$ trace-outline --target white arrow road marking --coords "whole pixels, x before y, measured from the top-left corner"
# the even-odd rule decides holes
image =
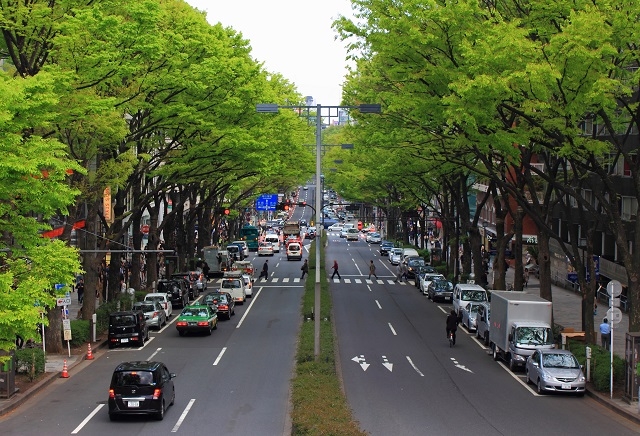
[[[392,372],[393,366],[393,364],[388,362],[388,360],[386,356],[382,356],[383,360],[383,366],[384,366],[391,372]]]
[[[456,367],[457,367],[468,372],[473,373],[473,371],[472,371],[465,366],[458,363],[455,359],[456,358],[450,358]]]
[[[420,376],[424,377],[424,375],[416,366],[412,361],[410,357],[408,356],[406,356],[407,359],[410,364],[413,368]]]
[[[366,361],[363,354],[359,356],[356,356],[351,359],[352,360],[360,365],[363,370],[365,372],[370,365],[371,364],[366,363]]]

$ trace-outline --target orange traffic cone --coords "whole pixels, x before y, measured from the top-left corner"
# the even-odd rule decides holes
[[[62,373],[61,374],[61,378],[69,378],[68,368],[67,364],[67,360],[65,358],[63,365]]]
[[[92,344],[88,343],[88,349],[85,360],[93,360],[94,358],[92,352],[91,345]]]

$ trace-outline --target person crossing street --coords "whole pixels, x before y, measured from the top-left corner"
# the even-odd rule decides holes
[[[332,268],[334,271],[331,277],[332,280],[337,273],[338,277],[339,281],[341,278],[341,277],[338,271],[338,265],[337,260],[334,260],[334,264],[333,264]]]
[[[263,265],[262,271],[261,272],[259,276],[259,279],[263,277],[266,279],[268,279],[268,260],[265,260],[265,262]]]
[[[301,280],[302,279],[304,279],[305,275],[308,274],[309,270],[308,261],[309,260],[305,259],[303,264],[301,268],[302,272]]]
[[[377,279],[379,279],[378,278],[376,274],[376,267],[373,261],[374,260],[371,260],[369,266],[369,274],[368,279],[370,279],[372,275]]]

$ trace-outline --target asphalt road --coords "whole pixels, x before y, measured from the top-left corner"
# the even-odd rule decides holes
[[[377,245],[370,246],[362,239],[357,242],[348,242],[337,235],[330,235],[327,250],[327,268],[335,258],[339,263],[342,280],[331,283],[335,322],[339,347],[339,359],[347,399],[361,428],[373,435],[449,435],[472,434],[476,435],[603,434],[638,434],[639,428],[586,397],[540,396],[524,382],[524,373],[513,374],[501,363],[493,361],[485,347],[461,326],[455,348],[450,348],[445,333],[445,319],[452,306],[447,304],[432,303],[412,285],[393,283],[395,269],[379,254]],[[374,260],[379,280],[367,280],[369,260]]]
[[[175,327],[176,315],[172,316],[169,324],[159,331],[151,331],[152,339],[141,348],[119,348],[102,352],[96,360],[76,367],[71,378],[58,380],[14,412],[0,420],[0,432],[4,435],[60,435],[77,434],[100,435],[126,434],[131,435],[181,434],[268,435],[286,435],[291,433],[289,391],[294,365],[297,338],[301,319],[300,309],[304,283],[300,279],[300,261],[288,261],[283,252],[269,258],[270,279],[255,281],[253,296],[244,305],[236,306],[236,315],[230,320],[222,320],[211,336],[190,335],[179,337]],[[158,360],[164,362],[171,372],[176,373],[176,402],[166,413],[163,421],[134,417],[115,422],[109,421],[107,401],[109,383],[113,369],[121,362],[133,360]],[[261,268],[265,258],[258,258],[253,252],[251,258],[257,271]],[[311,211],[300,208],[294,214],[310,218]],[[214,289],[217,283],[211,281],[207,288]]]

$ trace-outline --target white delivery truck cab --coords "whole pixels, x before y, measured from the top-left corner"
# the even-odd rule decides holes
[[[552,329],[552,303],[538,296],[519,291],[494,291],[491,295],[491,310],[489,336],[490,344],[494,360],[503,359],[512,371],[525,365],[528,356],[532,355],[536,348],[550,349],[555,347]]]

